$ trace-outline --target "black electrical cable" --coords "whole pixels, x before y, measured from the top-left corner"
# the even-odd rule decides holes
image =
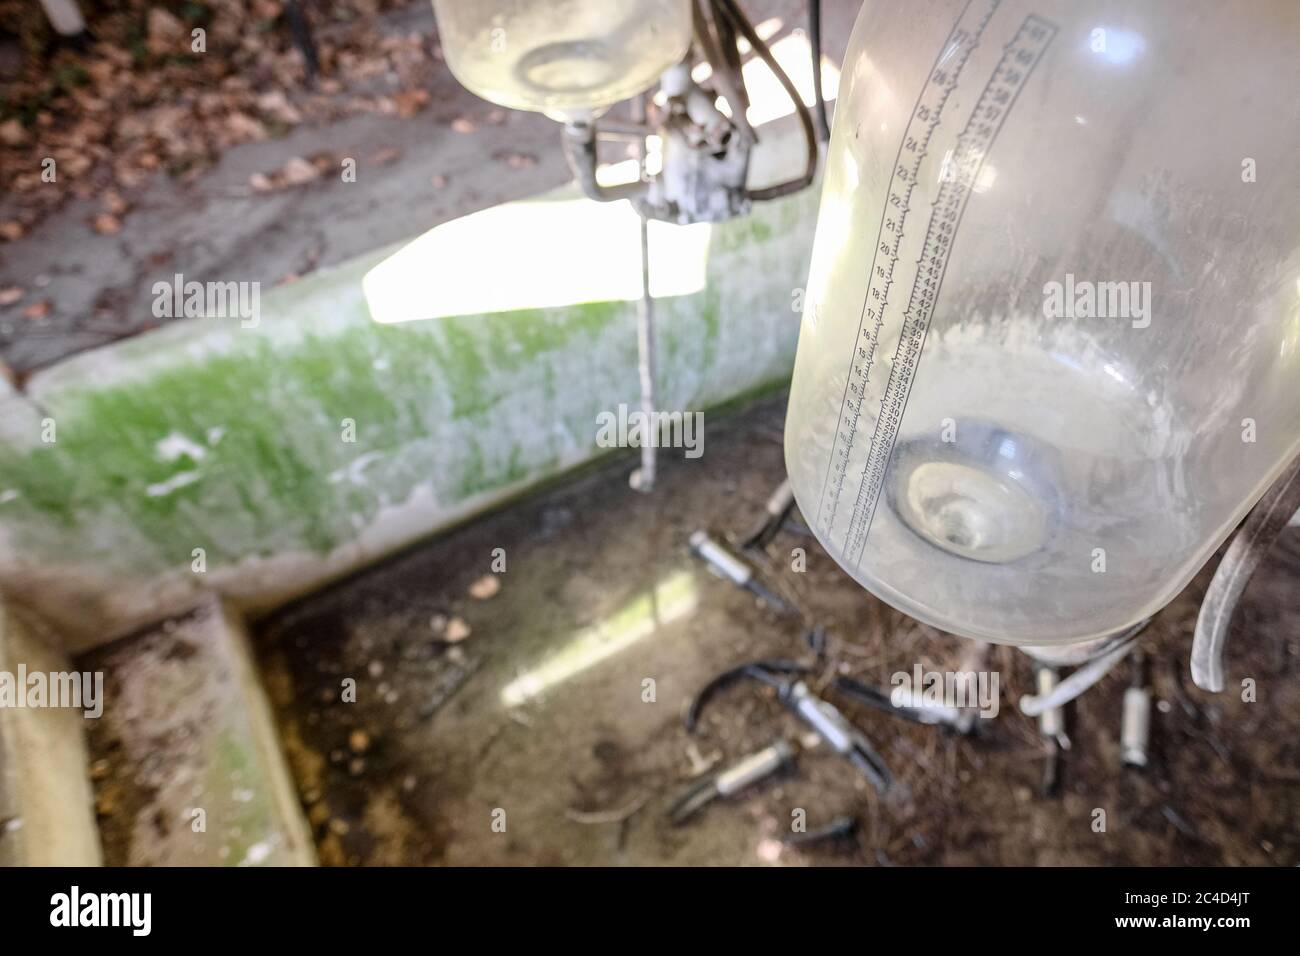
[[[711,15],[710,0],[698,0],[692,6],[694,37],[700,53],[704,60],[708,62],[715,72],[721,68],[724,61],[721,52],[710,17],[706,17],[705,7]]]
[[[800,661],[783,659],[773,659],[748,662],[729,669],[715,676],[699,691],[690,703],[684,718],[685,727],[688,733],[693,733],[698,723],[700,715],[706,703],[715,696],[717,692],[742,678],[749,678],[779,690],[783,683],[779,675],[797,676],[811,674],[813,670],[811,666]]]
[[[292,36],[303,57],[309,82],[313,84],[320,72],[320,67],[316,44],[308,21],[299,0],[288,0],[285,11]]]
[[[821,0],[809,0],[809,32],[812,61],[812,76],[815,102],[814,109],[817,122],[819,139],[823,142],[828,142],[830,133],[822,84],[821,63],[822,57]]]
[[[723,96],[732,109],[732,121],[745,142],[751,144],[756,141],[756,136],[746,117],[749,102],[740,68],[738,52],[735,43],[735,33],[728,20],[715,8],[713,0],[696,0],[693,9],[696,44],[704,61],[708,63],[712,71],[711,85]]]
[[[815,177],[817,168],[819,149],[812,116],[793,83],[777,61],[766,44],[761,38],[733,0],[713,0],[716,10],[724,14],[778,79],[794,106],[804,131],[808,153],[806,170],[803,176],[777,185],[749,191],[749,197],[757,201],[773,199],[796,192],[810,185]]]

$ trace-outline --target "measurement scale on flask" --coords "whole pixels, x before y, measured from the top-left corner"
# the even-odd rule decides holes
[[[971,0],[958,18],[929,73],[902,136],[887,191],[857,333],[817,514],[818,527],[852,567],[860,562],[953,245],[968,200],[987,155],[1018,96],[1058,28],[1036,14],[1026,18],[1004,44],[1000,58],[955,137],[949,131],[961,118],[949,114],[961,108],[951,95],[964,83],[980,82],[967,76],[970,62],[1002,0]],[[927,157],[940,159],[932,201],[924,203],[928,187],[916,192]],[[886,381],[879,381],[886,366],[872,369],[893,348]],[[866,447],[857,440],[868,427],[872,429]],[[852,496],[849,511],[844,502],[846,481]],[[863,412],[875,419],[862,423]]]

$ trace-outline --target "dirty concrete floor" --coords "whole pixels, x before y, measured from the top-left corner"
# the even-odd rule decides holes
[[[105,866],[300,866],[316,856],[292,797],[287,776],[273,746],[275,730],[249,661],[246,635],[239,616],[214,599],[187,614],[78,657],[79,668],[104,675],[104,700],[114,702],[98,717],[85,719],[96,814]]]
[[[302,799],[326,864],[1283,864],[1300,864],[1300,685],[1295,681],[1300,629],[1300,536],[1291,534],[1256,580],[1243,607],[1227,673],[1257,680],[1258,702],[1198,691],[1187,676],[1187,649],[1205,573],[1156,620],[1147,637],[1156,702],[1151,765],[1144,774],[1122,768],[1116,739],[1126,672],[1112,674],[1072,709],[1073,745],[1056,798],[1038,794],[1044,755],[1033,724],[1013,704],[1033,683],[1026,657],[1007,648],[994,649],[988,665],[1001,672],[1001,712],[967,740],[846,704],[892,767],[898,786],[883,800],[825,747],[802,752],[794,768],[674,829],[664,821],[665,807],[698,772],[805,730],[766,690],[737,685],[712,702],[695,736],[683,730],[682,713],[693,693],[720,670],[748,658],[804,655],[804,623],[781,616],[707,571],[686,551],[689,534],[700,527],[739,537],[784,475],[780,439],[784,401],[778,397],[731,416],[709,416],[707,454],[695,461],[663,451],[661,483],[651,496],[628,489],[628,456],[508,507],[277,614],[260,626],[258,648]],[[767,580],[830,632],[829,666],[886,686],[896,670],[953,668],[970,644],[905,618],[866,594],[810,539],[793,529],[779,536],[760,560]],[[856,836],[795,848],[780,841],[801,809],[810,830],[844,814],[860,821]],[[807,548],[807,572],[791,570],[791,548]],[[1106,831],[1095,831],[1096,808],[1106,809]],[[348,680],[355,681],[355,702],[341,700]],[[503,553],[505,573],[491,572]]]

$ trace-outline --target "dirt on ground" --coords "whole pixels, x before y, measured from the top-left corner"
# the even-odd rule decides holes
[[[784,471],[780,440],[783,399],[709,421],[709,454],[695,462],[661,451],[661,482],[648,496],[628,489],[631,457],[615,458],[274,615],[260,627],[260,652],[304,805],[325,864],[872,864],[1294,865],[1300,862],[1300,688],[1296,676],[1300,628],[1300,535],[1289,534],[1257,577],[1241,607],[1227,663],[1229,691],[1218,696],[1195,689],[1187,672],[1191,630],[1211,566],[1153,621],[1143,638],[1154,701],[1149,765],[1142,772],[1122,765],[1118,740],[1122,695],[1132,672],[1122,665],[1068,709],[1069,749],[1054,796],[1041,790],[1046,752],[1035,721],[1021,715],[1015,701],[1034,690],[1033,666],[1025,655],[1008,647],[993,647],[986,666],[1001,675],[1000,712],[969,737],[901,721],[827,692],[872,740],[894,773],[895,786],[882,797],[841,757],[808,743],[807,730],[764,686],[743,682],[712,699],[695,734],[681,720],[691,697],[718,671],[753,658],[810,658],[805,636],[812,622],[826,629],[827,654],[812,682],[822,688],[837,672],[885,686],[896,671],[956,669],[975,645],[904,617],[859,588],[794,520],[754,561],[766,583],[802,608],[803,618],[785,615],[713,574],[688,553],[688,537],[699,527],[736,540],[749,530]],[[788,770],[673,827],[664,811],[691,782],[783,736],[804,748]],[[856,823],[850,835],[799,845],[791,823],[802,818],[809,832],[846,816]],[[806,549],[806,571],[791,570],[794,548]],[[1244,702],[1238,685],[1253,678],[1257,699]],[[355,700],[340,695],[355,680]]]
[[[281,136],[299,125],[325,122],[362,112],[412,116],[431,104],[431,82],[443,69],[436,34],[380,35],[375,18],[385,10],[406,5],[398,0],[336,0],[325,6],[302,4],[305,32],[297,33],[290,7],[279,0],[192,0],[178,5],[145,0],[93,0],[80,3],[88,32],[74,39],[57,35],[39,6],[22,0],[0,0],[0,175],[11,189],[0,222],[0,240],[17,241],[51,211],[73,198],[101,197],[101,210],[91,224],[100,233],[112,235],[154,174],[167,174],[192,183],[223,151],[241,143]],[[249,185],[265,190],[302,183],[319,175],[320,157],[295,157],[299,162]],[[51,179],[45,161],[53,160],[57,179]]]
[[[302,4],[318,66],[311,75],[287,5],[279,0],[205,0],[170,6],[154,0],[96,0],[81,4],[90,32],[74,40],[55,35],[35,2],[0,0],[0,212],[0,371],[21,385],[28,374],[78,351],[157,328],[148,289],[177,273],[256,280],[268,289],[420,233],[449,218],[558,185],[566,179],[553,124],[541,116],[504,111],[464,90],[445,66],[429,0],[333,0],[326,4]],[[202,30],[203,50],[192,48]]]
[[[302,4],[319,70],[311,76],[285,0],[81,0],[89,34],[73,39],[55,35],[38,3],[0,0],[0,227],[0,374],[21,388],[28,377],[70,355],[151,330],[164,322],[154,314],[154,284],[181,274],[204,281],[250,281],[271,289],[423,233],[436,225],[498,203],[542,193],[571,179],[561,151],[558,126],[543,115],[502,109],[461,87],[444,62],[430,0],[333,0]],[[745,0],[754,21],[776,23],[775,39],[805,24],[804,0]],[[825,0],[825,55],[841,57],[859,0]],[[615,163],[629,144],[605,143],[601,159]]]

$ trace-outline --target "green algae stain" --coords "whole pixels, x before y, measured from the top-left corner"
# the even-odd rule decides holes
[[[206,347],[203,337],[182,345],[137,340],[117,350],[136,368],[173,364],[152,375],[101,387],[91,379],[66,383],[42,397],[59,430],[55,445],[19,449],[0,444],[0,520],[18,552],[36,564],[89,562],[148,574],[189,566],[192,547],[206,548],[209,567],[294,550],[324,553],[351,540],[386,505],[403,502],[420,484],[428,484],[442,507],[582,459],[594,450],[596,415],[620,400],[636,400],[635,303],[618,301],[460,317],[399,326],[372,324],[361,309],[320,333],[309,310],[330,307],[316,296],[305,299],[285,326],[305,331],[286,343],[269,336],[242,337],[227,351]],[[688,403],[753,387],[756,371],[726,358],[751,321],[760,334],[771,320],[742,314],[736,267],[764,272],[753,280],[766,289],[802,281],[802,266],[782,252],[803,218],[794,204],[781,203],[717,227],[711,244],[708,287],[702,292],[658,302],[659,386],[665,403]],[[769,250],[786,280],[760,269],[755,247]],[[355,442],[342,440],[345,420],[355,425]]]
[[[265,772],[258,766],[251,736],[226,726],[221,730],[212,745],[212,758],[204,775],[205,781],[201,792],[213,796],[216,811],[206,821],[216,836],[211,849],[225,849],[225,854],[214,853],[205,862],[209,865],[241,866],[264,861],[249,859],[250,851],[257,845],[270,841],[271,857],[263,862],[275,863],[275,851],[280,850],[278,829],[272,797],[261,783]],[[240,790],[246,791],[250,797],[242,801],[231,795]]]
[[[148,572],[188,564],[192,547],[205,547],[210,567],[252,555],[299,549],[323,553],[355,537],[357,524],[371,521],[383,501],[401,500],[411,492],[411,480],[384,484],[382,462],[436,434],[440,441],[427,444],[424,472],[446,503],[524,478],[558,459],[554,449],[526,450],[495,419],[533,416],[544,410],[527,398],[556,392],[553,352],[573,353],[582,337],[594,338],[628,316],[627,303],[593,303],[570,308],[456,318],[429,328],[360,325],[332,335],[309,335],[288,346],[253,337],[232,353],[208,353],[148,378],[101,389],[69,387],[47,398],[58,427],[56,443],[21,452],[0,444],[0,492],[12,492],[0,507],[0,518],[18,532],[20,547],[50,548],[49,524],[71,531],[91,521],[131,528],[133,566]],[[79,557],[124,559],[111,541],[85,547]],[[167,439],[179,439],[180,452],[165,453]],[[580,378],[563,380],[565,389],[583,384]],[[350,422],[356,441],[343,439]]]

